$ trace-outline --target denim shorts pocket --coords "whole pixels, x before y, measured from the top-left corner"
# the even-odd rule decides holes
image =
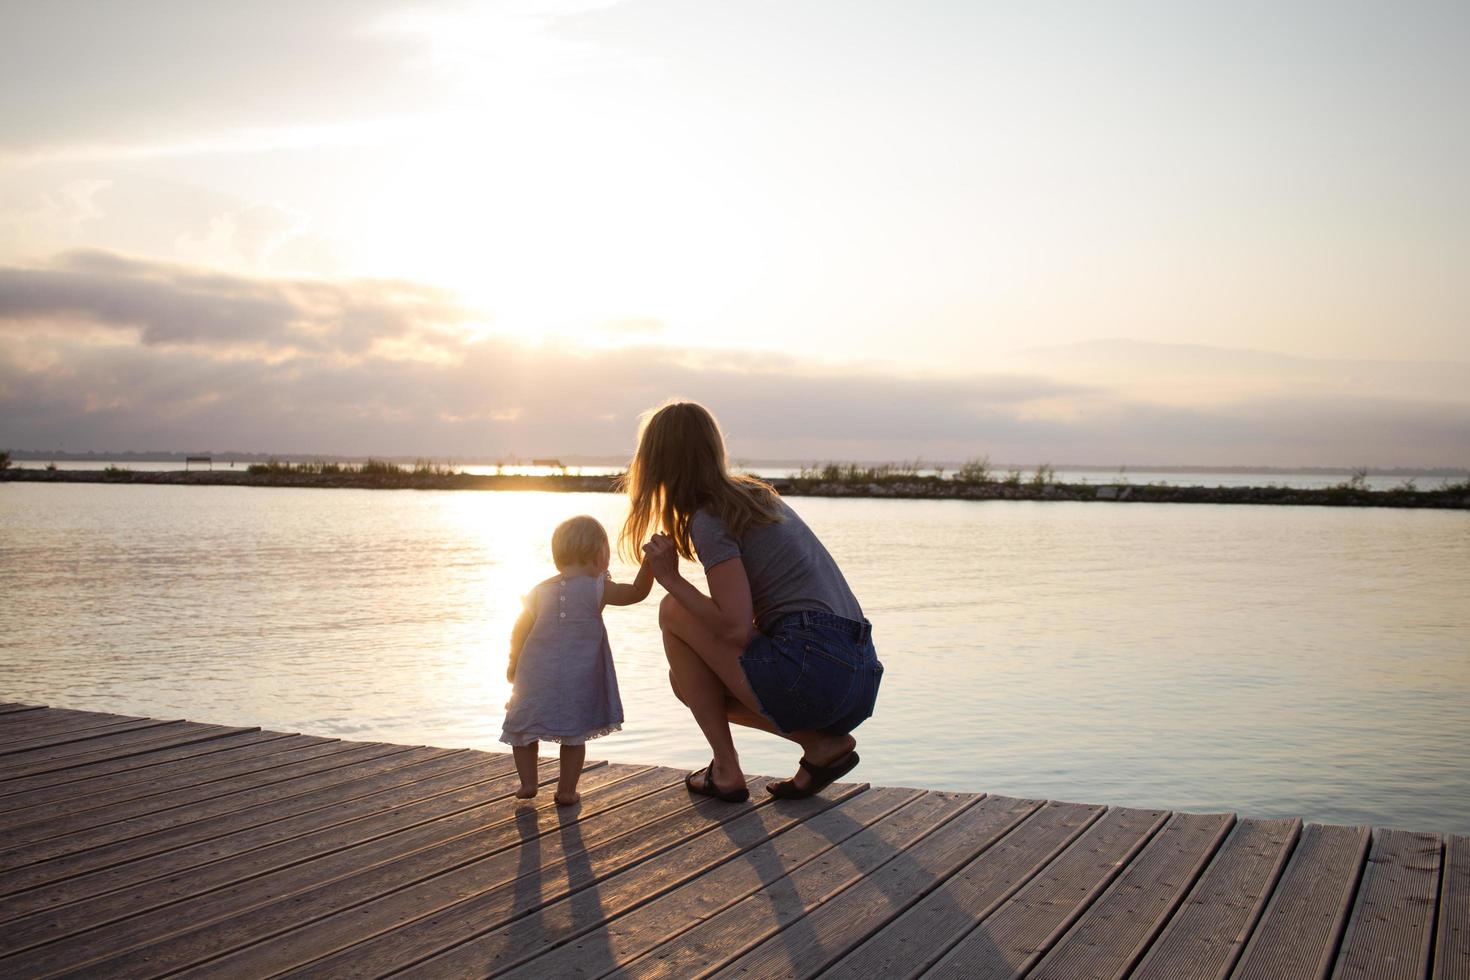
[[[855,643],[852,637],[846,632],[817,625],[810,625],[792,629],[788,633],[800,641],[808,655],[820,657],[843,669],[855,673],[860,669],[863,661],[863,645]]]

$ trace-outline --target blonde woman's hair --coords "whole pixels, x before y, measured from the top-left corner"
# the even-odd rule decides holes
[[[638,447],[620,483],[630,500],[630,511],[619,536],[619,551],[632,562],[641,560],[641,546],[652,531],[662,531],[671,537],[679,554],[687,559],[695,559],[689,528],[692,515],[703,508],[721,519],[732,537],[739,538],[751,525],[777,523],[783,519],[778,493],[768,483],[747,475],[729,473],[723,436],[712,413],[695,402],[670,401],[642,416]]]
[[[579,515],[566,520],[557,526],[552,535],[552,553],[554,562],[559,570],[573,565],[596,564],[609,550],[609,540],[605,529],[595,518],[585,515]]]

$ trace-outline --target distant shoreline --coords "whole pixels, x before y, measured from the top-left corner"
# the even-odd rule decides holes
[[[244,466],[254,463],[321,463],[357,464],[371,457],[360,455],[238,452],[210,453],[120,451],[116,452],[9,449],[12,462],[28,464],[52,462],[110,464],[126,466],[165,463],[183,464],[192,456],[210,456],[215,465],[226,464]],[[1320,466],[1172,464],[1127,463],[1123,464],[1075,463],[1064,461],[1043,464],[1058,472],[1096,473],[1103,477],[1124,473],[1179,474],[1223,474],[1348,476],[1361,469],[1353,466]],[[1462,467],[1361,467],[1368,476],[1431,479],[1465,478],[1468,472]],[[508,458],[443,456],[429,459],[446,467],[522,467],[534,464],[532,458]],[[732,458],[732,465],[741,470],[784,470],[793,473],[818,464],[811,459],[739,458]],[[567,469],[621,467],[627,464],[627,455],[570,455],[556,457]],[[938,459],[913,461],[910,467],[922,470],[958,470],[964,462]],[[380,460],[410,467],[426,458],[421,456],[377,455]],[[996,462],[988,463],[997,473],[1013,468],[1031,472],[1040,464]],[[852,461],[850,465],[861,467],[893,466],[893,461]]]
[[[790,478],[769,480],[782,495],[886,499],[1014,500],[1208,504],[1241,504],[1418,508],[1470,510],[1470,486],[1463,483],[1438,488],[1374,490],[1346,485],[1327,488],[1184,486],[1119,482],[1092,484],[994,480],[969,482],[944,476],[903,476],[867,480],[835,480],[816,478]],[[446,472],[330,473],[215,471],[53,470],[14,467],[0,471],[0,482],[320,488],[578,492],[617,493],[617,475],[484,475]]]

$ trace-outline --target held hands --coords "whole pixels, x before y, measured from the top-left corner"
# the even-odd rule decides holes
[[[679,578],[678,563],[678,555],[672,540],[666,533],[656,533],[642,548],[644,557],[643,563],[651,572],[656,580],[667,589],[671,583]]]

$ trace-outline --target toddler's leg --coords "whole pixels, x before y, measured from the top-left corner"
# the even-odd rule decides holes
[[[513,755],[520,780],[520,786],[515,795],[517,798],[526,799],[534,797],[537,793],[538,777],[538,760],[539,742],[532,742],[527,746],[512,746]]]
[[[558,787],[555,796],[556,803],[563,806],[572,806],[579,802],[580,796],[576,789],[585,758],[585,744],[580,745],[562,745],[560,752],[560,769]]]

